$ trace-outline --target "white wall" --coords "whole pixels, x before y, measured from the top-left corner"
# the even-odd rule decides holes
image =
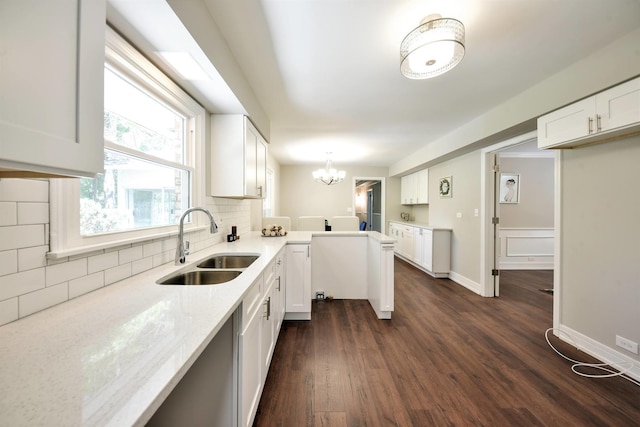
[[[480,209],[480,152],[476,151],[429,168],[429,225],[453,229],[451,247],[451,278],[460,283],[476,289],[480,281],[480,269],[479,254],[481,250],[480,237],[480,217],[475,217],[475,209]],[[439,179],[447,176],[452,176],[452,198],[439,198]],[[462,218],[457,218],[460,213]]]
[[[312,171],[324,166],[324,161],[314,165],[281,165],[280,188],[280,216],[290,216],[292,223],[292,229],[296,229],[297,220],[298,216],[322,216],[330,220],[334,216],[355,215],[354,211],[349,212],[354,203],[354,188],[353,177],[387,177],[388,172],[387,168],[379,167],[356,167],[335,165],[338,169],[346,171],[346,177],[343,182],[329,186],[315,182],[312,177]],[[386,185],[387,207],[390,201],[400,201],[399,185]],[[387,209],[387,219],[389,214]]]
[[[507,228],[554,228],[554,158],[505,157],[501,155],[500,164],[501,172],[509,173],[510,172],[520,174],[520,193],[519,204],[500,204],[500,226]]]
[[[640,136],[631,138],[562,152],[561,168],[561,280],[562,286],[560,323],[611,348],[619,350],[615,345],[615,335],[619,335],[640,344],[640,193],[637,188],[640,178],[638,163],[640,156]],[[625,354],[640,362],[640,358],[622,350]]]

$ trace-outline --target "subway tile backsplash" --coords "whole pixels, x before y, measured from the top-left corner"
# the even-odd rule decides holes
[[[49,220],[49,181],[45,179],[0,179],[0,326],[69,300],[161,265],[174,261],[176,238],[156,239],[56,260],[47,260]],[[208,197],[206,207],[213,213],[220,230],[217,234],[212,235],[206,230],[188,234],[192,253],[224,241],[233,224],[237,226],[240,234],[251,231],[251,205],[249,200],[224,199]]]

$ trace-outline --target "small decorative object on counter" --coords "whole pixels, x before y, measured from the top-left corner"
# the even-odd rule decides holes
[[[237,233],[237,228],[236,226],[232,226],[231,229],[232,229],[232,233],[227,235],[227,242],[232,242],[240,239],[240,237]]]
[[[287,230],[285,230],[283,226],[277,225],[268,225],[267,227],[262,229],[262,235],[266,237],[276,237],[283,236],[287,235]]]

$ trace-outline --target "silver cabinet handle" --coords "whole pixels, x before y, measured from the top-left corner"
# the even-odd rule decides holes
[[[597,132],[600,132],[602,130],[601,123],[601,115],[597,114],[596,117],[596,124]]]
[[[277,281],[277,285],[276,289],[279,291],[281,291],[281,278],[279,275],[276,279]]]
[[[592,134],[593,132],[592,127],[593,119],[592,117],[588,117],[588,134]]]
[[[265,316],[267,320],[269,320],[271,315],[271,302],[270,304],[271,297],[268,297],[267,300],[265,300],[263,304],[265,305],[266,309]]]

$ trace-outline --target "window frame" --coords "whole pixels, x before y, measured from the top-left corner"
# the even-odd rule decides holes
[[[191,172],[190,195],[190,206],[203,206],[205,201],[205,169],[206,113],[205,109],[112,29],[106,26],[105,63],[114,68],[157,98],[170,105],[173,109],[186,117],[185,161],[178,166]],[[50,251],[47,256],[54,259],[111,247],[175,235],[178,231],[177,225],[170,225],[87,236],[80,236],[80,179],[50,179]],[[206,221],[196,214],[184,227],[187,232],[207,228]],[[103,139],[104,148],[114,148],[123,153],[135,155],[131,150]]]

